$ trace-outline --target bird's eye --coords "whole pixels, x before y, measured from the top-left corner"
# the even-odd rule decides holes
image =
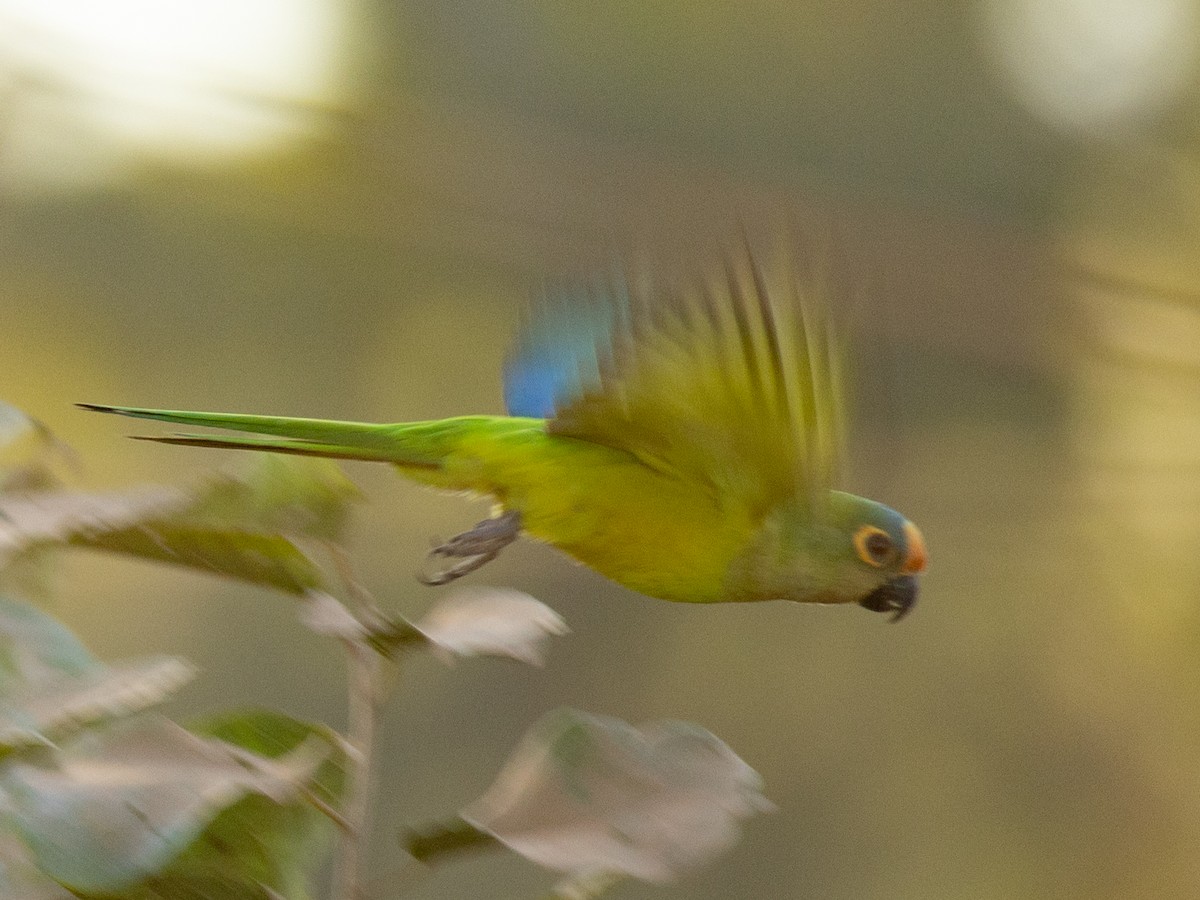
[[[895,544],[886,532],[874,526],[864,524],[855,534],[853,540],[856,553],[862,561],[874,567],[881,567],[894,560],[897,552]]]

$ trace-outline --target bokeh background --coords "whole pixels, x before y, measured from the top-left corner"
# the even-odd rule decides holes
[[[853,343],[851,489],[902,509],[925,529],[932,560],[917,612],[897,627],[861,610],[769,605],[697,608],[638,598],[538,545],[520,544],[473,579],[527,590],[558,609],[573,628],[540,671],[498,661],[409,665],[383,733],[375,871],[396,882],[398,828],[442,817],[478,795],[527,724],[562,703],[631,720],[688,718],[716,732],[762,774],[778,812],[752,821],[740,846],[702,874],[662,889],[630,884],[620,897],[1155,900],[1200,897],[1200,5],[1191,0],[780,0],[566,3],[543,0],[0,0],[0,396],[47,422],[86,459],[85,483],[185,482],[237,461],[224,454],[130,443],[131,424],[73,410],[76,401],[383,420],[501,411],[498,371],[525,297],[546,278],[589,273],[631,250],[672,257],[834,213],[861,261],[864,290],[839,316]],[[340,654],[304,630],[286,600],[198,575],[135,563],[77,557],[62,575],[55,611],[103,657],[179,652],[205,670],[172,711],[182,716],[250,702],[342,724],[345,706]],[[380,467],[348,467],[368,496],[351,543],[363,578],[392,609],[419,613],[436,595],[412,579],[431,537],[462,531],[486,509],[406,485]],[[536,897],[553,879],[517,858],[474,858],[412,881],[411,897]]]

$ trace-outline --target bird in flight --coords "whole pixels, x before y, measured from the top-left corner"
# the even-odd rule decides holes
[[[430,551],[444,568],[424,580],[442,584],[482,566],[522,533],[546,542],[616,582],[643,594],[667,600],[706,603],[772,600],[856,604],[900,618],[913,606],[927,553],[917,526],[881,503],[835,489],[842,438],[839,368],[827,314],[838,288],[837,275],[817,258],[797,260],[773,283],[750,252],[689,283],[646,282],[628,277],[582,288],[550,290],[532,304],[504,370],[506,415],[476,415],[388,424],[80,404],[84,409],[236,432],[226,435],[189,433],[143,438],[163,443],[385,462],[412,480],[441,489],[490,496],[496,503],[495,515]]]

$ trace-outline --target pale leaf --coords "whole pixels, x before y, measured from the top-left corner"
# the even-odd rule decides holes
[[[6,403],[0,402],[0,450],[6,450],[12,444],[34,432],[37,424],[21,410]]]
[[[0,705],[0,749],[11,750],[62,740],[71,733],[106,720],[128,717],[162,702],[194,677],[195,670],[189,663],[177,657],[154,657],[111,665],[97,665],[85,673],[60,674],[40,679],[10,693]]]
[[[62,675],[81,675],[94,669],[100,664],[73,634],[54,618],[26,603],[0,597],[0,700],[4,700],[27,684]]]
[[[301,620],[306,627],[320,635],[353,641],[362,640],[368,632],[364,625],[342,603],[332,596],[322,591],[313,590],[307,593],[301,609]]]
[[[58,485],[60,480],[54,470],[54,461],[67,461],[74,466],[78,465],[73,451],[55,437],[45,425],[8,404],[0,403],[0,494],[43,489]]]
[[[15,900],[73,900],[73,895],[39,870],[33,860],[29,850],[15,835],[0,832],[0,897]]]
[[[318,587],[325,581],[318,565],[297,542],[336,540],[359,493],[335,465],[325,460],[291,460],[272,455],[263,457],[243,476],[219,476],[194,489],[142,488],[122,492],[96,493],[50,490],[34,490],[0,495],[0,569],[9,568],[8,582],[35,594],[42,571],[36,556],[62,546],[81,547],[158,561],[223,575],[299,595]]]
[[[86,539],[124,529],[153,518],[161,517],[185,507],[187,495],[173,488],[149,487],[122,492],[94,493],[68,491],[54,492],[46,491],[0,497],[0,567],[16,555],[39,545],[64,544],[76,538]]]
[[[0,781],[8,801],[10,820],[31,850],[41,870],[77,894],[115,894],[164,870],[220,813],[251,793],[264,795],[279,803],[296,798],[329,753],[307,741],[281,758],[265,758],[212,738],[199,737],[164,719],[158,717],[114,732],[88,735],[63,751],[44,753],[41,759],[18,757],[7,766]]]
[[[622,875],[653,882],[667,881],[712,859],[738,840],[741,820],[770,806],[761,793],[761,778],[718,738],[698,726],[676,721],[652,722],[636,727],[612,718],[565,709],[547,715],[529,731],[485,795],[461,813],[465,820],[516,852],[540,864],[573,876]]]
[[[415,625],[442,658],[449,662],[456,656],[492,655],[509,657],[534,665],[543,664],[543,643],[546,637],[565,634],[569,630],[562,618],[545,604],[528,595],[513,590],[497,588],[463,587],[438,603]]]

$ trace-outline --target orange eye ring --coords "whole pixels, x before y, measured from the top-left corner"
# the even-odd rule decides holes
[[[880,568],[895,560],[898,551],[894,541],[886,532],[879,528],[871,525],[863,525],[854,533],[853,542],[856,553],[863,562],[876,568]]]

